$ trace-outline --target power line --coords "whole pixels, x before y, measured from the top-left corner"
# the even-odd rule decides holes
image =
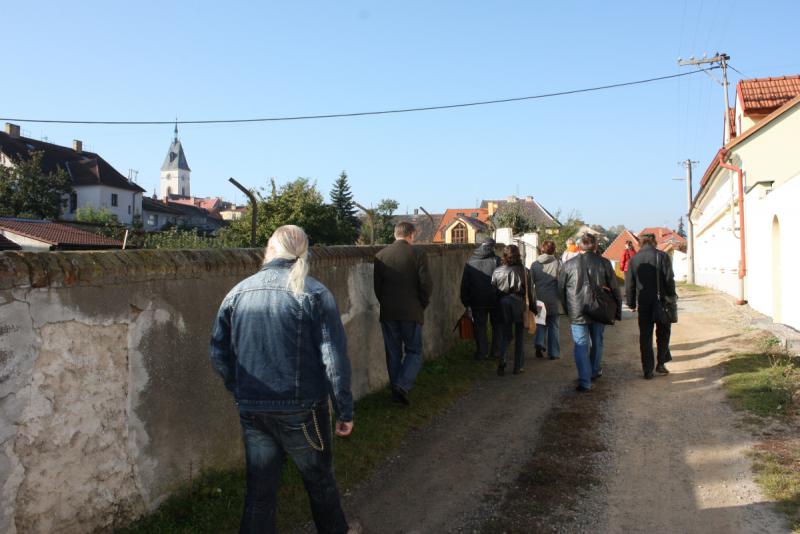
[[[195,124],[223,124],[309,120],[353,117],[394,114],[463,108],[539,99],[605,90],[649,83],[681,77],[714,70],[720,67],[715,66],[707,68],[641,80],[536,95],[465,103],[375,111],[279,117],[232,119],[220,119],[169,121],[101,121],[77,120],[33,119],[0,117],[0,120],[31,123],[69,124],[92,125],[136,125]]]
[[[731,65],[729,63],[728,66],[730,68],[739,74],[744,78],[746,79],[750,79],[750,77],[746,75]]]

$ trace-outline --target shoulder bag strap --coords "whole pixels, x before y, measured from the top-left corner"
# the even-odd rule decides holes
[[[660,259],[660,255],[658,250],[656,250],[656,265],[657,269],[656,273],[657,291],[657,297],[659,301],[661,298],[661,289],[660,284],[661,272]]]

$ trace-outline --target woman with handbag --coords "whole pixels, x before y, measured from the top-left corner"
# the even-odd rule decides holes
[[[519,249],[516,245],[509,245],[504,248],[501,260],[501,265],[493,271],[491,284],[499,293],[499,305],[502,337],[500,346],[497,373],[500,377],[505,374],[506,360],[506,351],[514,338],[514,363],[513,374],[521,374],[524,370],[524,357],[523,344],[525,327],[524,318],[526,311],[532,311],[530,303],[530,295],[526,295],[528,273],[522,262]]]

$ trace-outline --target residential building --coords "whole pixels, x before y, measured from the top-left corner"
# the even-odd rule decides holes
[[[458,209],[447,209],[442,216],[434,233],[432,243],[458,244],[463,243],[476,243],[482,237],[489,234],[490,215],[487,208],[462,208]]]
[[[603,253],[603,257],[611,261],[616,271],[620,272],[619,267],[622,257],[622,255],[626,248],[627,241],[631,241],[633,244],[634,250],[638,252],[640,245],[639,240],[637,235],[626,228],[611,242]]]
[[[690,213],[695,232],[694,259],[696,283],[726,292],[776,321],[800,329],[800,301],[792,296],[800,294],[800,280],[789,274],[800,259],[797,248],[788,241],[789,232],[800,226],[800,212],[797,208],[800,197],[800,160],[797,156],[797,147],[800,136],[800,76],[789,77],[744,80],[737,84],[736,108],[732,114],[735,120],[735,130],[729,132],[728,141],[715,155],[703,176]]]
[[[29,158],[31,152],[42,152],[42,172],[49,173],[62,169],[68,173],[72,181],[73,191],[65,201],[61,216],[65,220],[74,220],[77,208],[90,207],[97,210],[104,209],[115,215],[120,223],[130,225],[141,215],[142,196],[144,189],[124,176],[97,154],[83,150],[83,143],[79,140],[74,140],[71,148],[21,136],[19,125],[6,123],[4,132],[0,132],[0,165],[13,166],[16,160]]]
[[[160,201],[154,198],[143,197],[142,202],[142,228],[146,231],[160,231],[168,227],[177,226],[182,226],[184,223],[184,213],[178,209],[170,206],[168,201]]]
[[[123,243],[117,240],[82,230],[63,224],[56,223],[51,221],[0,217],[0,237],[17,245],[24,251],[78,250],[121,248]]]
[[[558,220],[547,210],[531,196],[527,196],[522,198],[512,195],[503,200],[483,200],[480,207],[487,210],[490,218],[492,218],[508,204],[517,204],[521,209],[522,213],[528,216],[536,225],[545,229],[545,233],[551,233],[547,230],[556,231],[561,225]]]
[[[401,215],[395,215],[392,219],[392,224],[396,225],[397,223],[405,221],[413,224],[416,230],[415,235],[415,243],[422,244],[434,242],[434,236],[443,216],[442,214],[433,214],[429,215],[424,213],[420,213],[420,209],[414,209],[413,214]]]

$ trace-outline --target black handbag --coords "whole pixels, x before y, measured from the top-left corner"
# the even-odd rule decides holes
[[[677,295],[663,295],[661,291],[661,286],[660,282],[661,278],[661,255],[656,250],[656,265],[657,299],[655,309],[654,321],[661,324],[678,323]]]
[[[618,304],[616,300],[609,289],[599,287],[589,273],[585,263],[585,254],[580,255],[581,270],[585,281],[580,290],[583,307],[582,312],[594,321],[608,325],[613,325],[617,314]]]

